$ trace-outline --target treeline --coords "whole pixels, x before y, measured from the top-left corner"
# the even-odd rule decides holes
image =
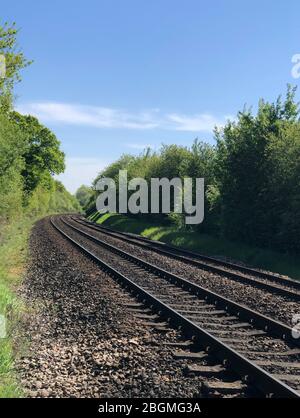
[[[53,133],[32,116],[25,116],[13,111],[13,89],[15,82],[20,81],[20,70],[31,63],[24,57],[23,52],[16,52],[16,43],[17,29],[13,26],[6,24],[0,28],[0,54],[6,57],[6,72],[5,77],[0,78],[0,225],[12,221],[23,213],[35,216],[41,216],[51,212],[79,210],[79,205],[77,200],[69,194],[61,183],[53,179],[52,175],[64,172],[64,155],[60,148],[60,143]]]
[[[149,181],[151,177],[168,178],[205,177],[205,219],[203,223],[192,228],[232,240],[291,253],[300,253],[300,135],[299,108],[295,100],[295,89],[289,86],[284,101],[279,97],[275,104],[260,100],[256,114],[247,108],[239,112],[235,121],[228,122],[224,128],[215,130],[215,145],[196,140],[191,147],[173,145],[164,145],[157,153],[147,149],[140,156],[125,155],[102,171],[95,180],[94,187],[99,177],[111,177],[117,181],[120,169],[128,169],[128,179],[142,177]],[[95,209],[96,190],[90,197],[88,190],[82,190],[88,213]],[[185,229],[183,216],[172,213],[168,219]]]

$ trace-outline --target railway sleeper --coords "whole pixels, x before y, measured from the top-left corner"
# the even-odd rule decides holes
[[[232,382],[220,381],[202,382],[201,385],[201,392],[205,395],[215,395],[219,394],[226,395],[240,394],[242,391],[242,393],[247,390],[247,385],[245,385],[242,381],[238,380]]]
[[[202,324],[208,327],[213,327],[220,328],[220,327],[226,330],[226,328],[233,329],[238,329],[249,328],[250,330],[250,325],[247,323],[243,323],[227,324],[225,321],[224,323],[220,322],[206,322],[206,321],[202,323]],[[187,318],[189,319],[188,315]]]
[[[160,318],[159,316],[155,314],[141,313],[138,312],[137,314],[136,312],[134,316],[137,318],[142,319],[152,320],[156,320]]]
[[[169,342],[162,343],[164,344],[164,345],[175,348],[189,348],[193,346],[195,344],[192,341],[188,340],[187,341]]]
[[[282,374],[274,374],[273,376],[277,379],[282,381],[293,382],[293,383],[295,382],[299,384],[300,386],[300,375],[296,375]]]
[[[230,334],[233,338],[238,337],[251,337],[265,335],[267,334],[264,331],[260,330],[242,331],[222,330],[206,329],[206,331],[212,334],[223,335]],[[198,324],[198,322],[195,323]]]
[[[172,354],[175,359],[191,359],[195,360],[199,359],[203,359],[208,357],[208,355],[207,353],[203,351],[197,352],[176,351],[175,350]]]
[[[269,360],[255,360],[255,362],[256,364],[264,367],[275,366],[276,366],[284,368],[293,368],[300,369],[300,363],[298,362],[281,362]],[[300,380],[300,375],[299,378]]]
[[[187,365],[184,370],[185,375],[193,375],[210,376],[210,377],[214,376],[218,376],[222,373],[226,373],[226,369],[223,366],[218,364],[216,365],[205,365],[194,364],[190,365]]]
[[[289,356],[298,355],[300,354],[300,350],[298,349],[291,349],[293,350],[289,350],[282,352],[271,352],[271,353],[267,351],[255,351],[241,350],[240,352],[241,354],[256,355],[269,356],[267,357],[274,356]]]

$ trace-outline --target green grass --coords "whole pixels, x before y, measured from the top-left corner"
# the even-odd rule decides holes
[[[107,214],[100,216],[95,213],[89,219],[120,231],[135,233],[154,240],[159,240],[163,242],[211,256],[225,256],[237,261],[241,261],[253,267],[261,268],[286,275],[296,279],[300,279],[300,262],[299,257],[286,255],[270,250],[253,247],[240,243],[217,238],[208,234],[182,231],[177,228],[170,226],[153,225],[149,220],[129,217],[118,214]]]
[[[125,215],[107,213],[107,214],[102,215],[100,218],[94,217],[89,218],[95,222],[104,224],[106,226],[125,232],[129,232],[142,235],[145,230],[149,227],[149,221],[145,220],[132,218],[124,216]],[[159,228],[159,223],[155,227]]]
[[[0,314],[6,318],[7,326],[7,334],[6,338],[0,338],[0,398],[11,398],[23,396],[14,368],[14,358],[18,355],[15,338],[20,318],[25,308],[20,300],[16,295],[15,291],[21,282],[27,257],[27,241],[32,224],[32,221],[28,219],[23,219],[10,225],[2,226],[0,238]]]

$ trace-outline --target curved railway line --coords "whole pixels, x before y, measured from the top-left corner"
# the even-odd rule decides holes
[[[265,396],[300,398],[300,340],[292,337],[291,328],[284,324],[226,298],[220,295],[145,261],[90,234],[86,224],[86,231],[67,221],[75,221],[72,217],[60,216],[51,219],[52,225],[66,238],[97,263],[103,269],[134,295],[139,301],[138,308],[148,316],[150,311],[155,325],[164,327],[165,323],[181,329],[186,338],[193,341],[192,350],[177,354],[195,360],[196,364],[189,367],[188,373],[206,373],[215,374],[220,386],[238,388],[244,385],[254,386]],[[216,364],[207,365],[207,357],[215,359]]]
[[[203,270],[218,274],[220,276],[227,277],[240,283],[245,283],[283,296],[290,297],[298,301],[300,300],[300,281],[294,280],[290,278],[286,278],[276,274],[265,272],[255,269],[232,263],[219,260],[216,258],[205,256],[200,254],[177,248],[157,241],[153,241],[146,238],[131,234],[113,231],[109,228],[101,226],[89,221],[72,216],[71,219],[76,222],[92,229],[96,231],[100,231],[110,236],[138,246],[144,249],[158,253]]]
[[[239,277],[239,280],[233,279],[228,275],[210,272],[198,266],[190,264],[188,260],[182,261],[180,257],[170,257],[166,254],[153,250],[151,244],[144,246],[135,245],[134,242],[126,240],[126,236],[122,239],[118,236],[113,236],[113,232],[99,229],[95,225],[91,225],[71,216],[67,220],[74,226],[89,232],[89,234],[114,246],[166,270],[219,294],[235,301],[240,304],[244,304],[250,308],[290,326],[293,316],[299,314],[299,308],[298,291],[294,288],[284,286],[278,290],[278,285],[273,286],[269,281],[267,288],[264,283],[260,286],[260,279],[253,282],[252,277],[248,277],[249,280],[244,280],[245,273]],[[298,284],[295,280],[289,280],[292,282]]]

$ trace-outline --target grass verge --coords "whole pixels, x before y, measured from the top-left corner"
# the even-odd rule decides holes
[[[5,334],[0,335],[0,366],[0,398],[13,398],[22,396],[22,392],[14,368],[14,359],[18,354],[15,342],[13,341],[16,329],[18,326],[20,318],[25,309],[20,298],[16,294],[16,288],[20,285],[25,268],[27,256],[27,247],[28,237],[34,220],[24,218],[4,227],[2,226],[0,238],[0,313],[2,320],[5,318]],[[2,323],[2,333],[4,327]]]
[[[175,227],[169,226],[154,225],[148,220],[128,217],[124,215],[116,214],[106,214],[98,217],[96,213],[88,218],[96,222],[123,232],[129,232],[139,234],[150,239],[157,240],[183,248],[199,252],[200,253],[213,256],[221,256],[230,258],[234,260],[240,261],[257,268],[261,268],[289,276],[296,279],[300,279],[300,262],[299,257],[282,254],[274,251],[253,247],[243,244],[222,239],[203,233],[188,232],[179,230]]]

